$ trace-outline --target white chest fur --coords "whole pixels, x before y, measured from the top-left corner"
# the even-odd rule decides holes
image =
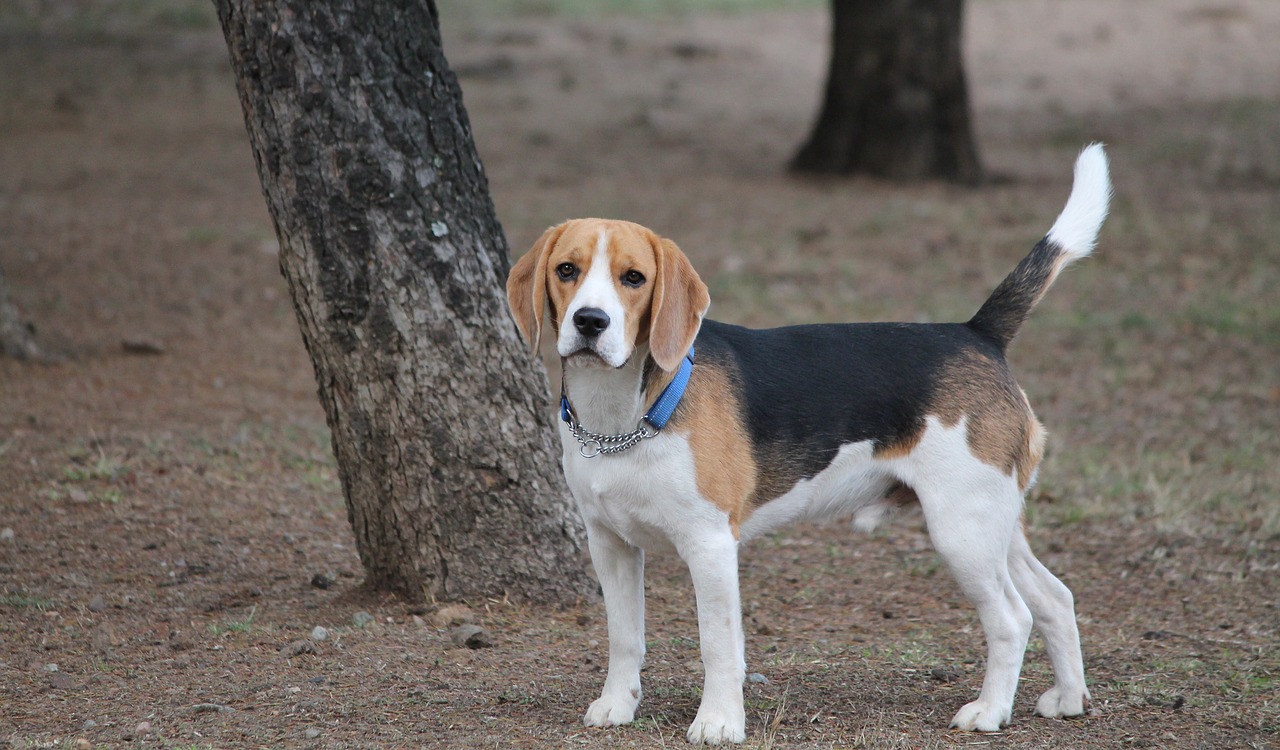
[[[622,453],[584,458],[567,427],[561,423],[560,430],[564,447],[563,460],[565,475],[586,523],[604,526],[632,545],[651,551],[667,550],[704,528],[723,528],[727,523],[727,514],[698,493],[693,455],[686,435],[674,432],[664,432]]]

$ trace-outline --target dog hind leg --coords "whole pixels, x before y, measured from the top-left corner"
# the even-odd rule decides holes
[[[1032,612],[1034,625],[1043,638],[1055,674],[1055,685],[1039,697],[1036,708],[1037,715],[1054,718],[1082,715],[1088,707],[1090,698],[1086,683],[1072,592],[1035,557],[1022,530],[1018,528],[1014,533],[1009,555],[1009,569],[1015,585]]]
[[[1021,497],[1013,486],[1006,488],[985,483],[958,493],[939,489],[921,492],[917,489],[932,541],[965,595],[976,606],[986,639],[988,653],[986,671],[978,699],[962,707],[950,722],[952,727],[973,731],[997,731],[1010,720],[1022,662],[1032,625],[1032,614],[1016,588],[1008,569],[1009,544],[1021,505]]]

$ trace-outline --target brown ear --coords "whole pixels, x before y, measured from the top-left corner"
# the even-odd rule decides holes
[[[564,223],[546,230],[527,253],[519,259],[510,271],[507,282],[507,296],[511,313],[522,336],[530,345],[531,351],[536,352],[539,345],[546,304],[546,278],[548,258],[552,249],[568,224]]]
[[[693,343],[710,303],[709,292],[685,254],[670,240],[655,236],[651,237],[658,268],[657,279],[653,293],[651,323],[649,338],[651,356],[663,371],[672,371],[677,368]]]

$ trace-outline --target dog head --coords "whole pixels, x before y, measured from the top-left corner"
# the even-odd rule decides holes
[[[624,366],[639,347],[646,345],[660,369],[674,371],[694,341],[710,302],[708,290],[685,255],[674,243],[639,225],[615,220],[577,219],[549,228],[512,268],[507,283],[508,302],[520,332],[536,352],[546,318],[557,330],[557,351],[561,357],[592,356],[612,368]]]

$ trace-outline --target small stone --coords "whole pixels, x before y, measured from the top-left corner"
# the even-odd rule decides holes
[[[493,645],[488,633],[482,628],[473,624],[464,624],[450,630],[450,638],[456,647],[465,647],[471,649],[487,648]]]
[[[321,730],[314,728],[309,728],[305,730],[304,735],[307,739],[314,739],[318,738],[321,734]]]
[[[47,672],[59,672],[59,667],[57,663],[48,663],[43,666],[43,670]]]
[[[87,606],[90,611],[97,613],[105,611],[108,608],[104,598],[100,595],[95,595],[89,602]]]
[[[945,668],[933,668],[930,673],[930,678],[938,682],[949,683],[958,681],[961,676],[959,672],[953,669]]]
[[[746,677],[746,682],[754,684],[770,684],[770,680],[764,675],[760,673],[749,673]]]
[[[89,719],[84,722],[83,727],[85,729],[91,729],[97,726],[97,721]]]
[[[315,643],[309,639],[299,639],[281,647],[280,652],[290,657],[299,656],[305,654],[315,654],[318,652]]]
[[[92,747],[92,745],[88,739],[84,737],[77,739],[74,745],[75,750],[90,750]]]
[[[701,658],[689,659],[684,663],[684,667],[691,673],[701,673],[703,670],[703,664]]]
[[[336,580],[331,575],[324,573],[317,573],[313,575],[310,583],[312,587],[323,590],[327,590],[333,586]]]
[[[446,605],[438,610],[431,617],[432,624],[438,628],[451,628],[466,624],[475,624],[475,614],[470,608],[463,605]]]
[[[320,642],[328,640],[330,633],[325,627],[316,625],[312,630],[310,636],[313,641]]]
[[[73,487],[68,490],[68,499],[75,503],[85,503],[89,502],[90,498],[87,492],[80,488],[77,487]]]
[[[192,705],[191,709],[193,713],[224,713],[235,712],[235,709],[229,706],[213,703],[200,703]]]
[[[15,532],[12,528],[6,527],[0,531],[0,543],[14,543],[16,538]]]
[[[147,735],[151,733],[152,729],[151,724],[147,721],[141,721],[135,728],[135,735]]]
[[[362,628],[374,622],[375,618],[371,614],[366,611],[359,611],[354,614],[352,619],[353,623],[356,627]]]

